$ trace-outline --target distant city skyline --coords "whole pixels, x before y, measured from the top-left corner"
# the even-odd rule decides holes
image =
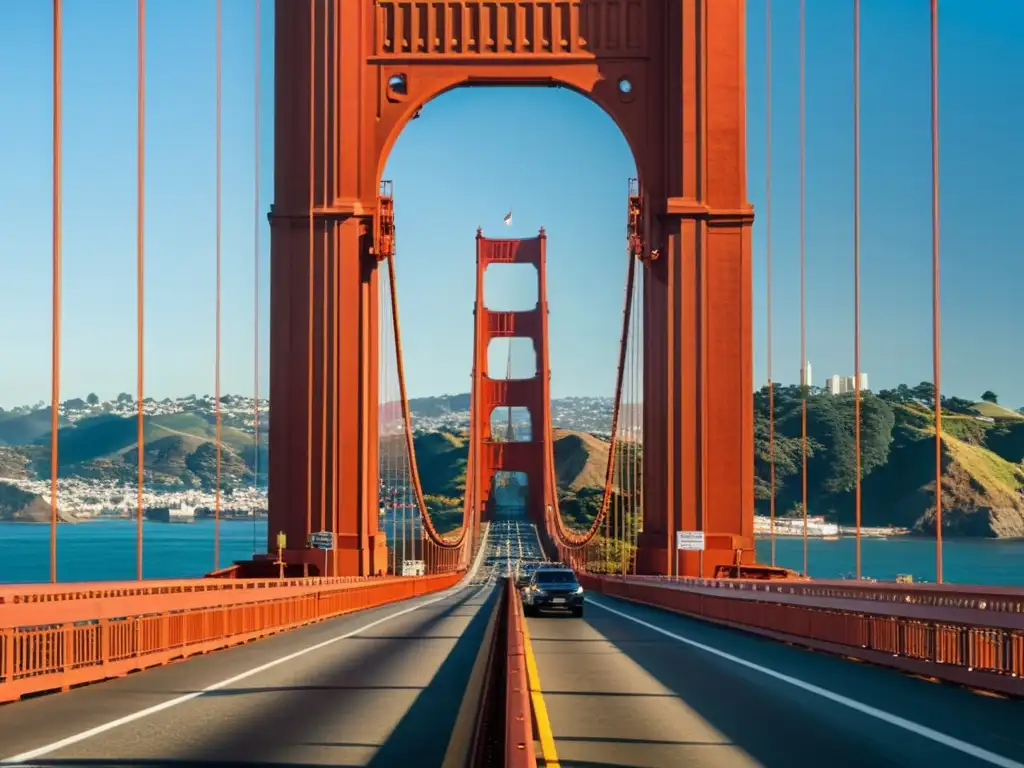
[[[623,239],[626,179],[636,173],[630,150],[612,119],[584,96],[556,88],[463,88],[431,101],[399,137],[384,174],[395,181],[398,230],[398,285],[410,396],[469,390],[474,233],[527,238],[545,225],[549,238],[552,387],[555,396],[612,394],[625,263]],[[1024,366],[1016,308],[1024,270],[1015,223],[1018,180],[1024,165],[1024,100],[1017,72],[1024,71],[1024,4],[1017,0],[943,0],[940,32],[942,329],[942,391],[973,399],[989,389],[1014,408],[1024,404]],[[63,343],[61,400],[94,391],[104,399],[135,388],[135,17],[125,4],[68,3],[64,21]],[[158,399],[214,389],[215,4],[164,4],[147,9],[146,391]],[[864,3],[861,21],[861,364],[878,390],[932,379],[928,8],[926,3]],[[0,402],[7,407],[50,399],[50,6],[45,3],[11,3],[0,29],[0,68],[19,75],[4,80],[0,109],[19,118],[0,123],[0,163],[9,182],[0,188]],[[269,229],[265,218],[273,197],[273,5],[262,4],[260,201],[254,206],[254,22],[251,3],[229,3],[223,8],[223,392],[269,394]],[[820,372],[853,370],[852,205],[852,15],[845,3],[813,3],[807,7],[806,214],[806,355]],[[775,3],[773,7],[772,163],[773,371],[794,374],[800,369],[798,3]],[[754,208],[754,390],[767,382],[764,12],[756,2],[747,14],[748,196]],[[254,373],[254,224],[260,237],[260,371]],[[531,281],[508,280],[497,288],[510,301],[523,299]]]

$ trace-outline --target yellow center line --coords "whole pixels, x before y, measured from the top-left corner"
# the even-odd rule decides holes
[[[548,714],[544,700],[535,658],[525,617],[522,623],[524,647],[531,700],[544,762],[546,768],[560,768],[557,752]]]

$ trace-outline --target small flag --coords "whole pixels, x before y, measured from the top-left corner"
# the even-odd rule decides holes
[[[503,221],[506,226],[511,226],[512,222],[512,211],[509,211],[505,216]]]

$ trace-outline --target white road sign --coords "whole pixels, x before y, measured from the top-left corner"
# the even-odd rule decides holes
[[[676,547],[678,551],[703,551],[705,548],[705,537],[703,531],[676,531]]]

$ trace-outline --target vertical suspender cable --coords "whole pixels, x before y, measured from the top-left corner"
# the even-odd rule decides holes
[[[772,142],[772,79],[771,0],[766,0],[765,34],[766,38],[766,162],[765,182],[766,194],[765,214],[766,228],[766,342],[769,424],[770,519],[771,565],[776,565],[775,513],[776,509],[775,435],[774,389],[773,374],[772,282],[771,177]]]
[[[633,498],[632,569],[635,574],[636,556],[639,544],[640,506],[640,488],[642,483],[641,425],[643,383],[641,338],[642,294],[644,283],[644,269],[639,269],[638,274],[639,279],[636,284],[633,301],[640,309],[633,318],[634,326],[633,332],[634,360],[634,403],[632,423],[633,427]]]
[[[382,496],[386,528],[390,528],[388,538],[392,575],[397,575],[397,552],[396,541],[397,533],[395,501],[392,494],[389,453],[390,449],[389,428],[386,409],[382,408],[382,403],[387,404],[386,356],[384,354],[387,323],[386,308],[390,305],[385,300],[383,277],[378,273],[377,287],[378,293],[378,326],[377,330],[378,370],[378,434],[379,453],[378,458],[379,489]]]
[[[647,303],[643,300],[647,289],[647,271],[645,267],[640,273],[642,282],[637,292],[640,302],[640,310],[637,314],[637,336],[640,346],[637,352],[638,361],[637,366],[640,371],[640,397],[643,398],[647,379],[644,375],[643,355],[644,341],[644,307]],[[644,419],[647,409],[647,403],[641,398],[641,409],[637,417],[637,428],[640,434],[640,463],[638,468],[640,472],[640,515],[637,519],[637,555],[640,555],[640,526],[643,522],[647,507],[645,503],[644,488],[644,460],[643,445],[647,438],[643,431]]]
[[[60,424],[59,413],[61,345],[62,250],[62,0],[53,0],[53,48],[52,187],[52,326],[51,371],[51,502],[50,537],[50,582],[57,583],[57,551],[56,546],[58,511],[59,431]]]
[[[136,579],[143,579],[144,461],[145,436],[144,431],[144,289],[145,244],[144,235],[145,208],[145,0],[138,0],[137,7],[137,202],[136,228],[137,248],[137,476],[136,541]]]
[[[627,518],[629,522],[627,549],[628,556],[627,567],[632,563],[634,548],[634,533],[636,525],[635,493],[636,489],[636,469],[637,451],[635,425],[637,398],[637,353],[635,329],[635,318],[630,318],[633,322],[633,331],[630,343],[631,351],[631,404],[629,424],[630,435],[629,448],[629,461],[627,467],[628,482],[629,488]],[[636,297],[636,283],[633,289],[633,301]]]
[[[260,316],[260,152],[261,129],[260,116],[261,102],[260,95],[261,83],[260,72],[261,64],[260,21],[261,11],[260,0],[255,0],[254,19],[254,160],[253,237],[254,295],[254,412],[253,416],[254,438],[254,455],[253,462],[254,484],[258,500],[260,461]],[[257,551],[256,531],[257,509],[252,510],[253,519],[253,553]]]
[[[633,468],[634,452],[632,427],[633,415],[632,403],[635,396],[634,361],[635,350],[632,341],[627,341],[628,349],[629,373],[626,390],[626,402],[629,406],[625,427],[627,439],[623,444],[624,452],[624,483],[623,494],[625,511],[624,518],[623,568],[623,575],[629,572],[629,565],[632,555],[633,501]]]
[[[931,0],[930,16],[931,36],[931,93],[932,233],[932,290],[933,312],[932,322],[935,431],[935,484],[936,520],[936,583],[943,583],[942,531],[942,468],[941,464],[942,444],[941,382],[941,342],[940,309],[941,305],[939,248],[940,243],[939,188],[939,131],[938,82],[938,0]]]
[[[854,374],[855,410],[854,414],[855,434],[855,521],[856,530],[855,553],[855,572],[857,580],[861,579],[861,522],[862,506],[861,398],[860,375],[861,366],[860,321],[860,0],[854,0],[853,40],[853,122],[854,146],[853,150],[854,222],[853,240],[854,302]]]
[[[330,529],[333,533],[332,576],[338,577],[338,537],[342,474],[341,457],[340,418],[341,394],[340,358],[341,354],[340,337],[341,331],[340,308],[341,287],[340,268],[340,246],[337,234],[337,224],[332,224],[332,240],[330,261],[333,267],[333,341],[331,361],[332,383],[332,413],[331,417],[332,435],[333,491],[331,497],[331,524]],[[336,151],[340,144],[340,120],[339,109],[340,99],[328,95],[332,110],[332,136],[331,147]],[[335,48],[332,62],[336,63],[341,42],[340,29],[340,16],[336,13],[334,19],[334,34]]]
[[[333,378],[330,374],[328,362],[329,340],[329,319],[328,240],[329,236],[326,220],[322,227],[321,277],[320,281],[321,319],[322,328],[321,371],[322,384],[321,389],[320,446],[320,531],[326,531],[328,460],[328,425],[329,381]],[[322,32],[323,47],[322,54],[323,100],[321,107],[324,152],[321,163],[322,185],[322,205],[326,207],[328,203],[328,164],[330,160],[327,111],[326,106],[331,93],[328,80],[329,38],[330,29],[327,5],[325,5]],[[327,576],[326,567],[323,576]]]
[[[806,106],[806,0],[800,1],[799,43],[799,159],[800,189],[799,215],[800,307],[801,385],[801,447],[802,481],[803,545],[803,574],[808,576],[808,493],[807,470],[807,398],[810,382],[806,380],[807,363],[806,344],[806,306],[805,297],[806,279],[805,256],[806,188],[805,168],[806,152],[805,140]]]
[[[316,0],[309,0],[310,21],[309,38],[310,43],[309,60],[309,169],[308,270],[308,280],[307,301],[308,305],[307,350],[307,409],[306,460],[307,464],[306,513],[306,533],[312,532],[312,493],[313,471],[312,461],[313,433],[314,344],[314,289],[315,254],[314,235],[315,181],[315,101],[316,80],[315,57],[316,25]],[[304,567],[304,574],[308,571]]]
[[[221,156],[222,149],[222,0],[216,0],[216,197],[216,253],[215,366],[215,413],[216,475],[214,525],[214,570],[219,568],[221,494],[222,452],[221,394],[221,292],[222,188]]]

